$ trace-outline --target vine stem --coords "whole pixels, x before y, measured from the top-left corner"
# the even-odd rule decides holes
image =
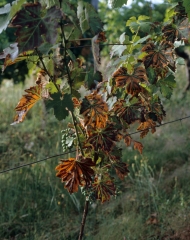
[[[86,224],[86,218],[88,213],[89,201],[87,198],[85,201],[85,204],[83,214],[81,225],[79,236],[78,240],[82,240],[84,232],[85,222]]]
[[[77,129],[76,120],[74,113],[71,111],[71,114],[72,118],[76,133],[77,137],[77,141],[82,155],[84,156],[83,148],[82,147],[79,136]]]
[[[60,92],[60,90],[56,83],[55,83],[53,78],[46,67],[44,62],[43,59],[42,55],[41,54],[38,50],[37,48],[35,49],[41,63],[44,69],[43,69],[49,77],[50,79],[54,84],[58,92]]]
[[[61,44],[61,48],[62,46],[64,50],[63,52],[66,68],[67,73],[68,77],[68,82],[70,87],[71,95],[72,93],[72,78],[71,80],[70,70],[66,61],[67,52],[66,49],[66,45],[67,41],[65,37],[62,21],[61,22],[60,24],[61,28],[61,36],[64,41],[64,47],[62,42]],[[84,229],[86,221],[87,214],[88,214],[89,201],[86,197],[84,208],[82,220],[80,229],[79,236],[78,240],[82,240],[84,233]],[[72,110],[71,113],[71,114],[73,122],[75,129],[76,132],[78,145],[80,149],[82,156],[84,156],[84,154],[81,143],[79,135],[77,128],[77,123],[76,118]],[[60,8],[61,6],[62,0],[58,0],[60,1]]]

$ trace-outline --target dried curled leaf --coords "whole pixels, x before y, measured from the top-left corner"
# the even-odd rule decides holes
[[[96,43],[102,42],[106,42],[107,40],[105,34],[105,32],[100,32],[97,34],[97,38]]]
[[[36,102],[42,99],[47,97],[47,95],[44,95],[44,91],[43,84],[38,84],[40,85],[37,85],[25,90],[26,93],[27,91],[27,94],[23,95],[23,96],[20,100],[15,109],[16,111],[16,116],[14,117],[14,121],[11,125],[17,124],[18,123],[23,122],[24,119],[26,115],[30,108],[32,108]]]
[[[91,158],[85,158],[81,156],[80,155],[77,159],[73,158],[71,158],[64,160],[60,160],[63,162],[60,164],[54,169],[58,171],[59,172],[55,175],[63,180],[61,181],[66,183],[65,184],[65,188],[70,192],[68,193],[73,193],[78,191],[78,186],[84,186],[84,185],[88,186],[90,185],[92,180],[92,176],[94,175],[94,171],[91,167],[95,166],[95,165]]]
[[[146,69],[151,66],[154,68],[163,69],[167,67],[167,66],[173,71],[175,71],[175,64],[173,51],[174,47],[172,43],[171,42],[163,41],[160,43],[162,44],[156,45],[152,43],[151,42],[146,44],[142,49],[142,52],[146,52],[147,54],[142,60]]]
[[[156,124],[152,119],[148,119],[144,122],[141,122],[140,126],[136,129],[139,131],[142,131],[140,135],[141,138],[145,137],[148,133],[151,128],[151,132],[153,133],[156,132]]]
[[[130,135],[126,134],[127,135],[123,136],[124,141],[126,145],[126,146],[130,146],[132,141],[132,139]]]
[[[123,67],[120,67],[113,75],[113,76],[116,82],[116,87],[126,87],[126,92],[132,95],[135,95],[142,91],[142,89],[139,83],[147,81],[146,70],[142,67],[138,67],[134,70],[133,74],[128,74],[127,69]]]
[[[110,197],[116,194],[116,190],[113,180],[107,173],[103,175],[105,176],[96,176],[94,180],[94,183],[92,184],[93,190],[95,194],[96,198],[97,199],[101,200],[102,203],[110,200]]]
[[[134,141],[134,149],[138,150],[140,153],[141,154],[142,154],[143,148],[143,147],[142,143],[138,142],[139,141]]]
[[[106,124],[108,118],[107,111],[108,113],[108,108],[107,104],[103,101],[102,97],[95,91],[93,93],[89,95],[84,98],[81,104],[81,107],[80,114],[82,114],[84,118],[84,126],[93,124],[96,128],[103,128],[107,125]]]

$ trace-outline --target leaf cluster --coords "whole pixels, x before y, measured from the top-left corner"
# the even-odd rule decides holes
[[[76,156],[71,158],[61,160],[60,164],[56,167],[57,175],[61,179],[69,193],[75,193],[80,186],[83,191],[91,200],[97,199],[103,202],[108,201],[111,196],[117,195],[116,178],[123,179],[129,172],[127,163],[122,161],[122,152],[119,146],[120,142],[127,147],[131,146],[142,154],[143,146],[141,142],[137,141],[130,136],[130,128],[133,124],[137,124],[137,128],[142,139],[150,132],[155,133],[157,125],[161,123],[166,114],[161,101],[163,97],[169,99],[176,84],[174,78],[176,67],[175,45],[177,41],[188,42],[189,36],[189,21],[182,3],[176,4],[173,8],[167,22],[161,23],[151,21],[148,16],[131,17],[126,24],[131,29],[131,36],[122,33],[119,40],[121,46],[116,45],[112,47],[110,64],[106,67],[101,65],[100,44],[105,42],[106,38],[102,28],[102,23],[94,8],[89,4],[79,0],[76,5],[69,1],[59,1],[54,5],[49,0],[47,5],[36,3],[24,4],[22,8],[16,13],[8,26],[16,28],[16,42],[1,53],[0,58],[4,60],[4,68],[26,59],[29,68],[37,72],[36,84],[27,90],[15,108],[16,114],[13,125],[24,121],[27,113],[37,101],[44,100],[47,109],[52,109],[56,118],[60,121],[67,119],[72,120],[67,129],[63,131],[62,139],[63,151],[76,147]],[[73,47],[83,47],[82,42],[86,39],[86,35],[91,36],[92,55],[94,64],[89,64],[82,59],[76,57],[73,51]],[[112,1],[112,5],[120,6],[124,1]]]

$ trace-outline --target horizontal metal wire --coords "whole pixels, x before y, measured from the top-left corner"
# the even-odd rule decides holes
[[[25,164],[15,167],[11,168],[1,171],[0,170],[0,174],[1,174],[15,170],[21,168],[35,164],[40,162],[45,161],[49,159],[65,155],[75,152],[76,152],[76,150],[72,150],[74,151],[67,152],[60,154],[55,155],[48,157],[32,162]],[[174,123],[180,121],[190,118],[190,116],[186,116],[186,117],[181,118],[166,122],[155,126],[156,127],[161,127],[165,125]],[[138,131],[133,132],[129,134],[126,135],[129,136],[145,131],[146,130],[152,129],[150,128],[146,128],[146,129]]]

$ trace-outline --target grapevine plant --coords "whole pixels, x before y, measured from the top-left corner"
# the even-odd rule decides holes
[[[16,107],[16,114],[13,125],[23,122],[29,109],[33,107],[36,102],[43,100],[47,109],[52,109],[56,118],[60,121],[70,119],[67,128],[63,130],[62,142],[64,151],[76,151],[75,157],[71,157],[67,159],[62,159],[60,164],[56,168],[56,176],[60,178],[70,194],[77,192],[80,188],[85,195],[86,200],[79,238],[82,239],[89,202],[99,200],[104,203],[117,194],[116,178],[123,180],[129,171],[126,162],[122,161],[122,153],[118,142],[122,141],[128,146],[132,146],[142,154],[143,144],[130,136],[130,128],[134,123],[138,125],[137,129],[140,133],[140,137],[144,138],[150,131],[154,133],[166,114],[161,101],[161,97],[169,99],[176,84],[175,79],[176,63],[178,59],[175,55],[175,48],[188,42],[189,34],[189,21],[188,16],[190,12],[188,0],[180,1],[170,5],[165,22],[152,22],[148,16],[131,17],[127,22],[132,34],[130,38],[124,32],[118,39],[114,46],[110,46],[110,62],[107,67],[101,65],[100,45],[110,44],[109,38],[103,30],[103,24],[94,8],[88,2],[63,0],[46,1],[36,1],[32,3],[27,3],[23,0],[19,0],[0,8],[0,32],[4,31],[8,26],[15,29],[16,40],[0,54],[0,59],[4,59],[3,70],[11,65],[25,60],[30,71],[36,71],[37,75],[35,84],[26,90]],[[90,42],[93,58],[93,66],[75,56],[73,49],[81,47],[87,35]],[[119,7],[127,1],[112,1],[112,7]]]

